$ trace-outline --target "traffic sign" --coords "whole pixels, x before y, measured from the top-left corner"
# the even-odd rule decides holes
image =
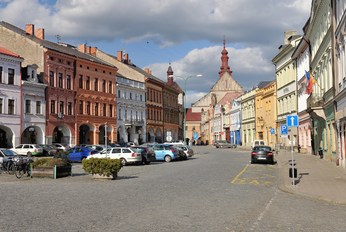
[[[288,133],[288,126],[286,124],[282,124],[280,125],[281,135],[287,135]]]
[[[288,115],[286,118],[286,122],[288,127],[298,127],[299,124],[298,115]]]
[[[273,128],[271,128],[270,131],[271,134],[275,134],[275,129]]]

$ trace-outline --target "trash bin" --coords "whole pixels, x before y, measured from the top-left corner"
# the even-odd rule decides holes
[[[292,168],[289,168],[289,177],[291,178],[297,178],[297,168],[293,168],[293,172],[292,173]],[[293,173],[293,177],[292,176]]]
[[[323,160],[323,149],[324,148],[320,147],[318,152],[321,160],[322,158]]]

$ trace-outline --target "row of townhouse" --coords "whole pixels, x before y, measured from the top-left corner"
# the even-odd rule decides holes
[[[275,80],[267,82],[262,82],[256,87],[236,97],[228,97],[226,101],[218,97],[216,89],[212,88],[209,94],[210,100],[204,104],[206,108],[201,110],[201,131],[202,139],[212,142],[218,139],[226,139],[232,142],[246,146],[251,146],[252,141],[256,139],[262,139],[271,146],[290,146],[292,142],[295,147],[301,147],[302,152],[313,154],[323,153],[325,159],[335,162],[345,168],[346,164],[346,53],[346,0],[312,0],[310,16],[303,28],[303,35],[299,35],[294,31],[285,31],[284,36],[284,43],[279,46],[278,52],[271,61],[275,66]],[[285,124],[288,115],[298,115],[299,121],[299,127],[289,128],[289,135],[281,135],[280,126]],[[203,98],[192,106],[198,108]]]
[[[177,140],[183,138],[183,92],[174,79],[172,68],[168,66],[166,82],[154,76],[149,69],[142,70],[132,63],[128,55],[120,51],[115,55],[108,54],[96,48],[83,44],[76,47],[65,43],[55,43],[45,40],[45,32],[43,28],[35,29],[34,24],[27,24],[23,30],[6,22],[0,22],[0,147],[13,147],[20,143],[64,143],[73,145],[78,144],[105,144],[111,142],[125,143],[130,141],[138,143],[153,142],[162,142],[168,139]]]

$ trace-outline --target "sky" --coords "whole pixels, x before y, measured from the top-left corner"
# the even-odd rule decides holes
[[[206,94],[219,78],[223,41],[225,40],[229,58],[229,65],[233,73],[233,77],[245,90],[250,90],[262,81],[275,80],[275,67],[272,63],[272,59],[278,52],[278,47],[283,43],[285,31],[297,31],[297,34],[303,34],[302,29],[309,17],[311,6],[311,0],[138,0],[0,0],[0,19],[23,29],[27,23],[35,24],[35,28],[44,28],[46,39],[55,42],[59,41],[77,46],[83,43],[114,55],[120,50],[128,54],[132,63],[141,68],[150,68],[153,75],[165,81],[167,80],[167,69],[170,63],[174,73],[174,79],[184,91],[186,85],[186,98],[188,107]]]

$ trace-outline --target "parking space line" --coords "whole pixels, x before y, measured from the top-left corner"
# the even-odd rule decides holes
[[[239,174],[233,179],[231,183],[234,184],[241,175],[245,172],[249,165],[248,163]]]

